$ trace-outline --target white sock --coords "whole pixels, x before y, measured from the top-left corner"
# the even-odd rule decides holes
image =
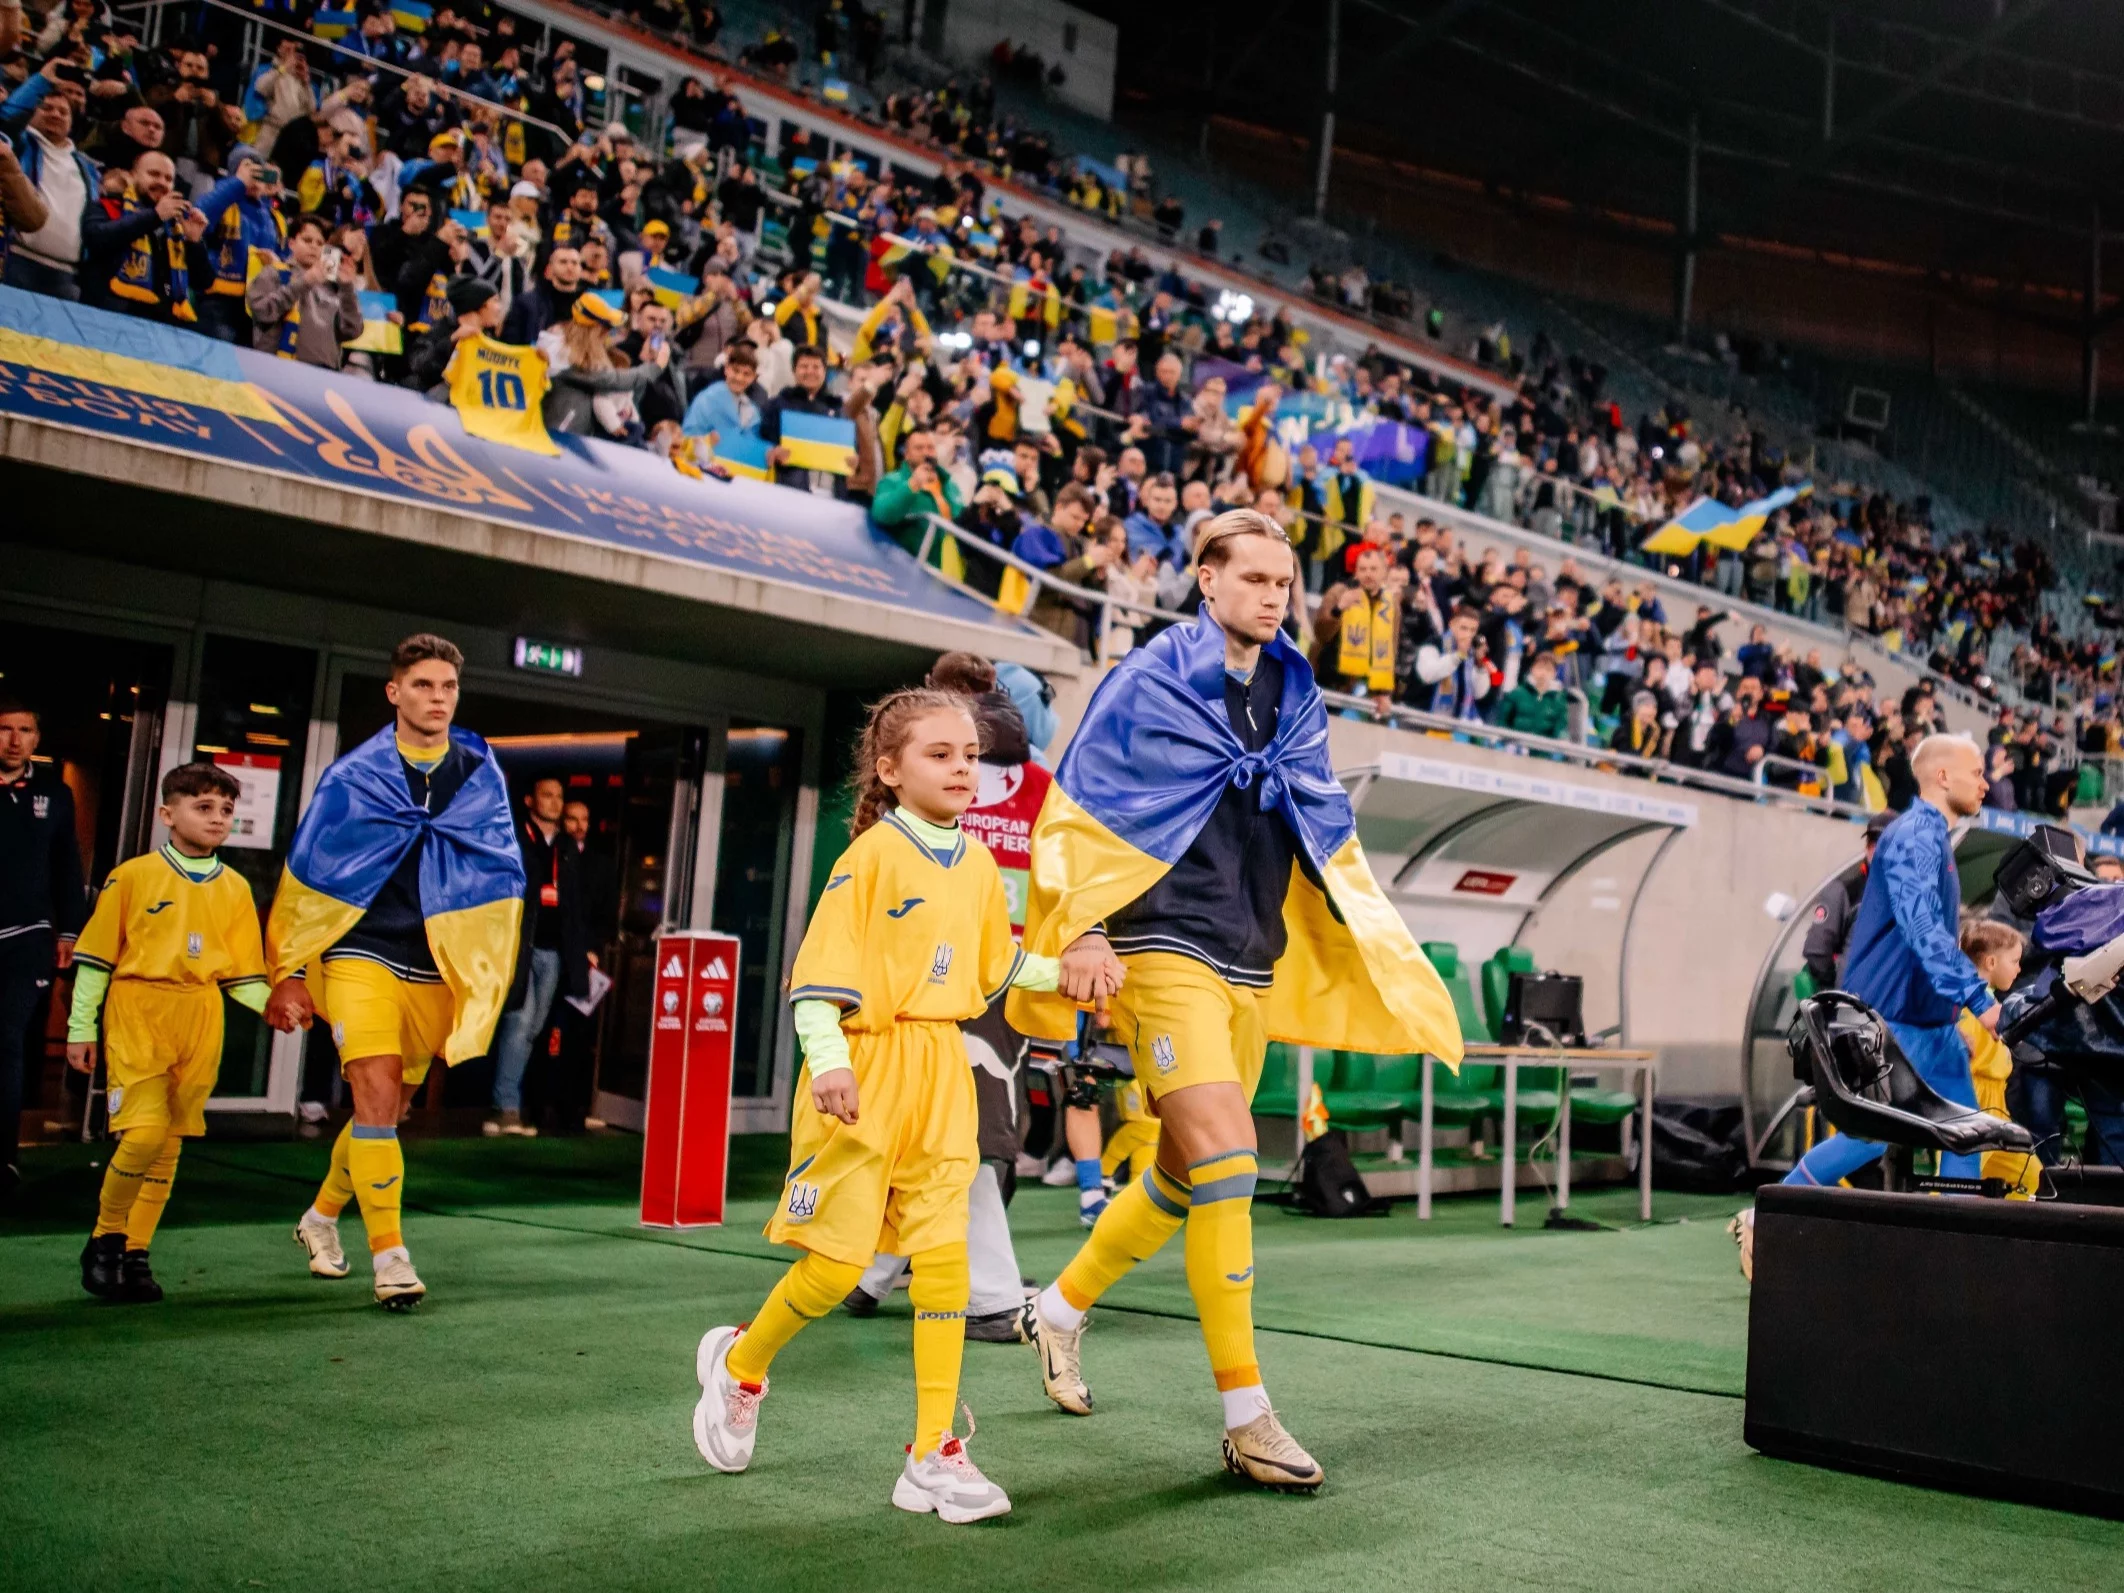
[[[1271,1407],[1263,1384],[1256,1384],[1220,1392],[1226,1430],[1235,1430],[1245,1426],[1259,1417],[1270,1413]]]
[[[1060,1292],[1058,1283],[1047,1287],[1039,1297],[1038,1309],[1041,1319],[1067,1332],[1079,1328],[1087,1313],[1069,1304]]]
[[[303,1220],[304,1224],[322,1224],[336,1227],[338,1222],[337,1216],[327,1216],[320,1212],[314,1205],[306,1211]]]
[[[372,1265],[375,1270],[380,1272],[384,1267],[394,1261],[410,1261],[408,1248],[402,1244],[372,1253]]]

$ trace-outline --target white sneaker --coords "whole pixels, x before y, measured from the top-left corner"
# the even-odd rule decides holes
[[[315,1276],[330,1279],[340,1279],[349,1275],[350,1269],[341,1244],[338,1222],[306,1212],[293,1231],[294,1240],[305,1247],[308,1254],[308,1271]]]
[[[1755,1209],[1751,1207],[1735,1215],[1727,1224],[1727,1233],[1737,1244],[1739,1256],[1739,1264],[1745,1280],[1752,1284]]]
[[[1323,1483],[1324,1474],[1317,1461],[1289,1434],[1271,1410],[1243,1426],[1227,1430],[1221,1449],[1226,1470],[1273,1490],[1285,1492],[1313,1492]]]
[[[1076,1173],[1074,1161],[1067,1157],[1061,1157],[1050,1164],[1040,1178],[1041,1185],[1048,1187],[1074,1187],[1076,1183]]]
[[[1065,1330],[1046,1320],[1036,1297],[1027,1310],[1028,1321],[1024,1331],[1040,1354],[1044,1389],[1050,1400],[1067,1413],[1085,1417],[1093,1413],[1092,1397],[1081,1371],[1081,1339],[1088,1326],[1088,1315],[1073,1329]]]
[[[696,1355],[697,1379],[703,1391],[693,1414],[693,1434],[698,1451],[711,1466],[724,1473],[739,1473],[748,1468],[756,1437],[758,1409],[769,1389],[764,1382],[756,1390],[745,1387],[728,1371],[728,1351],[742,1330],[724,1325],[710,1330],[701,1340]]]
[[[412,1310],[420,1304],[425,1294],[425,1285],[418,1277],[406,1252],[401,1248],[378,1257],[374,1279],[374,1292],[377,1302],[387,1309],[400,1312]]]
[[[948,1435],[934,1451],[918,1459],[910,1452],[892,1494],[893,1506],[914,1513],[936,1513],[945,1523],[964,1524],[1008,1513],[1011,1508],[1009,1497],[973,1464],[962,1440]]]

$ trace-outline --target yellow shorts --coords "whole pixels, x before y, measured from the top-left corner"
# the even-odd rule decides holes
[[[1203,963],[1175,953],[1147,952],[1125,958],[1126,980],[1112,1004],[1112,1034],[1128,1046],[1137,1078],[1154,1099],[1193,1085],[1217,1082],[1239,1083],[1250,1102],[1261,1077],[1267,1041],[1259,1001],[1264,992],[1230,985]]]
[[[162,984],[121,978],[111,981],[102,1016],[112,1132],[161,1127],[170,1135],[199,1136],[205,1133],[204,1108],[216,1085],[224,1041],[223,995],[218,986]]]
[[[1107,1140],[1102,1157],[1102,1170],[1106,1176],[1129,1176],[1147,1169],[1155,1154],[1159,1139],[1160,1122],[1149,1108],[1149,1098],[1141,1083],[1129,1081],[1117,1088],[1112,1096],[1118,1125]]]
[[[764,1231],[770,1240],[806,1249],[837,1261],[866,1267],[879,1250],[907,1256],[967,1239],[969,1192],[980,1163],[974,1075],[958,1025],[947,1022],[901,1022],[884,1032],[848,1035],[857,1088],[858,1121],[852,1126],[814,1110],[808,1067],[797,1079],[790,1166],[778,1208]]]
[[[360,958],[335,958],[321,964],[320,987],[315,994],[318,1008],[331,1023],[333,1038],[342,1061],[394,1054],[401,1059],[403,1082],[416,1086],[426,1078],[432,1060],[441,1054],[455,1021],[454,1001],[447,985],[407,982],[380,964]]]

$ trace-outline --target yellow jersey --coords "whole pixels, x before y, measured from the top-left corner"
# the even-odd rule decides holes
[[[957,832],[950,848],[934,849],[891,812],[853,841],[836,862],[794,963],[791,1000],[826,1000],[843,1009],[842,1027],[854,1033],[880,1033],[899,1021],[957,1022],[977,1016],[1008,987],[1023,955],[1013,938],[1008,902],[1000,871],[986,847]]]
[[[75,962],[110,973],[114,978],[175,986],[221,987],[267,983],[259,913],[249,883],[217,860],[211,869],[195,878],[165,849],[122,862],[110,875],[74,951]]]
[[[545,358],[532,346],[504,344],[481,334],[457,345],[443,376],[453,404],[467,433],[487,441],[547,455],[558,455],[561,451],[548,434],[542,418],[542,403],[550,385]]]

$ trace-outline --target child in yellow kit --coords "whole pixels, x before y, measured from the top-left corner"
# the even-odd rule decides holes
[[[112,1131],[119,1137],[103,1179],[98,1218],[81,1258],[83,1287],[93,1294],[128,1303],[151,1303],[163,1297],[149,1265],[149,1247],[166,1205],[184,1137],[204,1134],[204,1107],[216,1084],[223,1045],[223,992],[259,1012],[268,994],[260,922],[251,887],[214,855],[230,830],[240,785],[212,764],[190,763],[163,777],[159,817],[171,838],[158,852],[129,859],[113,871],[75,948],[76,979],[68,1029],[68,1062],[85,1073],[95,1068],[100,1014]]]
[[[807,1062],[792,1129],[791,1164],[768,1237],[807,1251],[776,1286],[749,1325],[713,1328],[700,1342],[695,1363],[703,1393],[693,1416],[696,1446],[718,1471],[741,1472],[750,1463],[770,1359],[802,1329],[843,1301],[880,1248],[910,1258],[917,1402],[915,1433],[891,1499],[897,1507],[959,1524],[1008,1512],[1009,1498],[973,1465],[952,1425],[964,1341],[969,1193],[979,1165],[975,1084],[958,1024],[981,1013],[1010,986],[1054,990],[1056,960],[1026,957],[1015,945],[1003,880],[987,848],[963,834],[955,822],[977,794],[979,741],[967,698],[932,688],[896,692],[874,708],[856,758],[860,791],[851,844],[835,863],[794,965],[790,998]]]
[[[2024,944],[2021,935],[2009,925],[1991,920],[1971,920],[1961,929],[1960,946],[1989,986],[2002,997],[2019,976]],[[1992,1116],[2007,1120],[2006,1093],[2013,1066],[2011,1051],[1965,1011],[1959,1020],[1959,1029],[1970,1050],[1973,1082],[1979,1108]],[[1981,1176],[2002,1181],[2008,1186],[2008,1199],[2034,1199],[2037,1193],[2042,1166],[2035,1154],[2015,1151],[1988,1151],[1982,1157]]]

